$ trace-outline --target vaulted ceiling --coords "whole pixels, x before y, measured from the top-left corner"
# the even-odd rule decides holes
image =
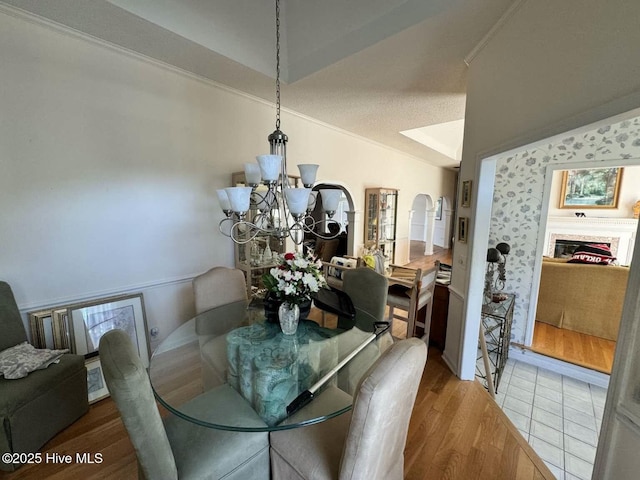
[[[468,67],[465,62],[515,1],[505,0],[280,0],[282,107],[305,115],[420,158],[436,166],[450,168],[458,166]],[[0,0],[4,3],[247,93],[271,101],[275,99],[275,0]]]

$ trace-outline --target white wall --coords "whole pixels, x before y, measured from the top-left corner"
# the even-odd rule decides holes
[[[460,316],[450,314],[445,359],[462,378],[473,378],[486,249],[488,242],[495,162],[480,162],[491,155],[555,135],[640,106],[640,50],[628,46],[640,44],[640,31],[637,27],[637,20],[640,16],[640,2],[633,0],[617,0],[606,2],[595,0],[536,0],[516,3],[520,6],[472,61],[469,74],[463,154],[459,181],[471,179],[474,183],[471,208],[459,208],[457,215],[471,218],[470,238],[467,244],[456,244],[453,257],[452,295],[453,312],[461,312]]]
[[[3,72],[0,93],[0,277],[11,285],[22,313],[36,308],[128,292],[144,292],[149,327],[159,326],[161,338],[192,315],[190,279],[214,265],[232,265],[232,243],[217,231],[221,217],[214,190],[229,185],[231,173],[242,169],[241,164],[268,150],[267,135],[273,130],[275,114],[273,106],[123,51],[65,31],[0,13],[0,63]],[[452,194],[454,173],[430,166],[425,162],[284,110],[281,127],[289,136],[290,163],[320,163],[319,181],[342,183],[352,193],[357,211],[364,209],[364,188],[380,186],[399,189],[398,239],[408,249],[408,213],[415,195],[427,191],[435,197]],[[362,244],[362,215],[357,214],[355,228],[356,244]]]
[[[412,206],[413,214],[411,218],[410,236],[410,240],[420,241],[424,242],[426,235],[426,226],[427,198],[423,195],[419,195],[414,198]]]

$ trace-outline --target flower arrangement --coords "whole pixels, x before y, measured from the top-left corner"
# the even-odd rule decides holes
[[[311,293],[316,292],[327,285],[326,280],[322,274],[321,270],[322,264],[319,260],[315,260],[311,255],[304,255],[300,253],[286,253],[282,258],[279,265],[273,268],[262,277],[265,287],[280,301],[298,304],[311,298]]]

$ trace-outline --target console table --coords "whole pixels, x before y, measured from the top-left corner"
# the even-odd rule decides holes
[[[479,356],[476,365],[476,376],[482,379],[485,387],[489,388],[487,380],[487,375],[491,375],[493,382],[494,390],[497,392],[502,374],[508,355],[515,300],[515,294],[506,294],[506,299],[499,302],[492,302],[482,306],[481,318],[488,354],[491,372],[484,372],[481,366],[482,356]]]

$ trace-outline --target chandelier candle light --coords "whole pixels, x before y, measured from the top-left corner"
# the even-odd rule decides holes
[[[329,235],[322,235],[313,230],[318,223],[310,214],[315,203],[315,196],[311,194],[311,188],[315,182],[318,164],[299,164],[298,166],[303,187],[295,187],[290,184],[287,169],[286,147],[288,138],[280,129],[280,41],[279,0],[276,1],[276,130],[269,135],[270,155],[257,155],[257,164],[245,163],[245,187],[238,186],[217,190],[220,205],[226,216],[219,224],[220,231],[238,244],[243,244],[252,240],[258,235],[268,235],[276,237],[282,242],[289,237],[297,245],[301,246],[305,232],[323,238],[334,238],[339,234]],[[323,208],[330,222],[337,223],[332,218],[338,207],[342,192],[336,189],[320,189]],[[258,213],[249,221],[246,213],[254,208]],[[258,186],[266,185],[266,190]]]

